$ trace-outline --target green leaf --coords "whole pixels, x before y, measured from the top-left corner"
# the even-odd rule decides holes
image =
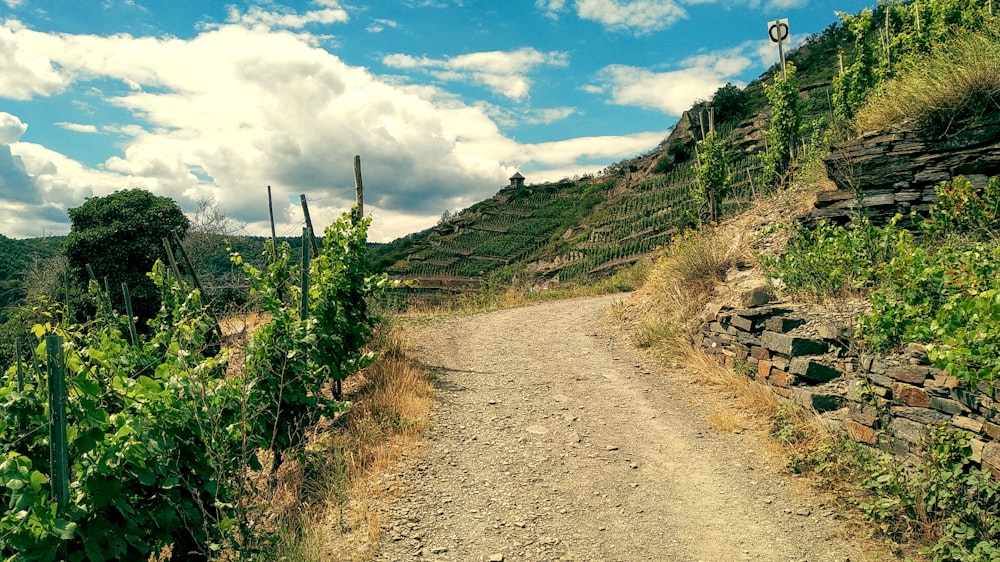
[[[73,538],[77,529],[77,523],[68,521],[61,519],[56,519],[52,524],[49,531],[55,536],[61,540],[69,540]]]
[[[48,482],[47,476],[38,471],[32,471],[30,479],[31,487],[36,493],[40,491],[41,487]]]

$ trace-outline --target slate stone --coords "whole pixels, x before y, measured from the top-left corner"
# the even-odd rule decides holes
[[[772,316],[766,320],[764,326],[766,330],[781,333],[786,333],[806,323],[806,319],[801,318],[782,316]]]
[[[895,380],[911,384],[922,385],[930,374],[930,367],[926,366],[912,365],[906,365],[888,369],[884,375]]]
[[[748,332],[752,331],[754,323],[752,319],[747,318],[738,315],[734,315],[729,322],[731,326],[743,331]]]
[[[890,408],[890,414],[898,419],[903,418],[924,424],[936,424],[951,421],[952,416],[927,408],[900,406],[894,406]]]
[[[789,371],[791,373],[816,382],[827,382],[840,376],[841,374],[838,370],[834,368],[807,357],[793,357],[790,362]]]
[[[840,409],[845,404],[845,398],[838,394],[823,392],[801,387],[793,387],[791,391],[793,401],[805,407],[810,408],[820,413]]]
[[[790,336],[786,334],[770,331],[764,331],[761,336],[762,346],[774,352],[783,354],[789,356],[818,355],[826,352],[828,347],[825,342],[807,338]]]

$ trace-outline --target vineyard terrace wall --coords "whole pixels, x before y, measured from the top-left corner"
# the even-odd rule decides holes
[[[907,214],[911,211],[926,212],[937,199],[933,186],[963,175],[975,185],[985,184],[989,177],[1000,175],[1000,112],[994,112],[952,125],[945,132],[931,133],[910,123],[885,132],[866,134],[835,146],[824,162],[829,176],[838,188],[818,194],[812,218],[847,222],[861,211],[876,224],[884,224],[897,213]]]
[[[700,338],[702,347],[720,363],[746,372],[756,381],[766,385],[775,393],[821,415],[834,426],[839,426],[853,440],[878,447],[902,457],[917,456],[931,425],[944,423],[972,433],[973,461],[1000,477],[1000,394],[985,384],[973,387],[930,365],[922,346],[912,344],[904,352],[891,356],[877,356],[854,353],[851,336],[856,309],[821,313],[804,304],[765,304],[739,309],[711,305],[708,309]]]

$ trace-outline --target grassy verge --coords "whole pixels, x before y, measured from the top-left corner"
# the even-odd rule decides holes
[[[316,427],[301,461],[282,468],[280,485],[289,496],[286,510],[278,509],[277,538],[272,559],[292,561],[348,560],[364,561],[373,559],[380,537],[382,523],[378,507],[398,493],[386,481],[385,476],[409,453],[416,449],[427,427],[432,399],[432,384],[425,369],[406,354],[406,344],[399,328],[392,328],[381,339],[381,355],[376,363],[351,380],[345,389],[353,405],[345,417]]]

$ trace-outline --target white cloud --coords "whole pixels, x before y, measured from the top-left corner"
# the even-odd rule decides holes
[[[62,91],[70,80],[54,68],[50,59],[43,55],[38,55],[38,51],[48,51],[59,39],[26,30],[17,20],[7,20],[0,28],[0,96],[17,100],[26,100],[36,95],[49,95]]]
[[[399,23],[393,20],[376,18],[372,20],[372,21],[366,29],[368,32],[375,33],[379,33],[383,31],[387,28],[399,28]]]
[[[6,4],[10,9],[14,9],[18,7],[22,4],[23,4],[23,0],[4,0],[4,4]]]
[[[534,5],[548,17],[558,19],[563,12],[572,11],[578,18],[595,22],[612,31],[631,33],[638,36],[645,35],[668,28],[678,21],[689,17],[685,5],[720,3],[724,6],[742,4],[752,9],[765,10],[783,9],[803,7],[808,4],[807,0],[713,0],[537,0]]]
[[[91,124],[83,124],[64,122],[56,122],[55,125],[70,131],[84,133],[98,133],[98,130],[96,126]]]
[[[121,136],[121,151],[95,170],[35,143],[12,143],[11,165],[21,185],[32,185],[21,198],[0,194],[0,232],[14,236],[39,236],[38,228],[66,232],[65,209],[80,205],[85,197],[137,186],[174,199],[184,208],[194,208],[198,199],[209,197],[255,234],[267,234],[266,187],[273,186],[280,232],[295,234],[301,221],[298,194],[306,193],[316,223],[326,223],[353,203],[353,155],[362,155],[367,198],[366,209],[378,217],[372,239],[390,239],[433,224],[444,208],[462,208],[493,195],[518,166],[556,169],[534,174],[532,182],[585,165],[579,158],[620,159],[657,144],[663,133],[606,139],[599,138],[524,146],[503,135],[487,107],[466,104],[436,87],[395,83],[348,64],[317,46],[309,34],[269,30],[261,26],[223,25],[205,30],[192,39],[35,33],[11,22],[0,26],[0,37],[8,37],[8,60],[34,60],[32,79],[23,83],[54,86],[0,89],[0,97],[23,91],[29,97],[64,91],[80,93],[91,105],[112,104],[136,116],[134,123],[87,125],[61,123],[67,129]],[[566,55],[526,49],[509,53],[475,53],[446,60],[442,72],[516,77],[540,65],[565,65]],[[129,87],[111,98],[97,97],[86,80],[115,79]],[[524,110],[529,119],[544,122],[564,118],[575,110],[571,108]],[[3,140],[17,141],[25,127],[14,115],[0,119]],[[0,72],[0,84],[9,85],[7,74]]]
[[[307,11],[301,14],[289,9],[270,11],[258,6],[251,6],[245,13],[241,13],[237,7],[230,5],[227,19],[228,23],[251,27],[262,26],[268,28],[276,28],[299,29],[311,24],[321,24],[325,25],[348,22],[349,16],[336,0],[320,0],[314,3],[319,5],[322,9]]]
[[[615,31],[629,31],[639,35],[661,30],[686,17],[686,12],[677,0],[576,0],[574,4],[577,15],[582,19],[595,21]]]
[[[536,7],[544,11],[547,16],[554,19],[558,19],[559,15],[565,8],[566,0],[536,0]]]
[[[17,142],[26,131],[28,126],[21,121],[17,116],[4,112],[0,112],[0,145],[8,145]]]
[[[382,63],[389,67],[404,70],[423,70],[441,81],[468,82],[484,86],[496,93],[513,100],[522,100],[530,95],[531,80],[528,75],[538,66],[564,67],[569,64],[568,55],[563,52],[554,51],[545,53],[532,48],[523,48],[513,51],[495,51],[470,53],[444,59],[434,59],[403,54],[386,55]]]
[[[681,61],[680,68],[661,72],[624,65],[611,65],[601,69],[596,78],[596,83],[587,85],[583,89],[589,93],[609,95],[611,103],[661,111],[669,115],[679,115],[696,101],[710,98],[718,88],[729,82],[738,82],[733,78],[755,64],[768,65],[760,57],[763,52],[760,46],[768,42],[752,41],[732,49],[699,54]]]

